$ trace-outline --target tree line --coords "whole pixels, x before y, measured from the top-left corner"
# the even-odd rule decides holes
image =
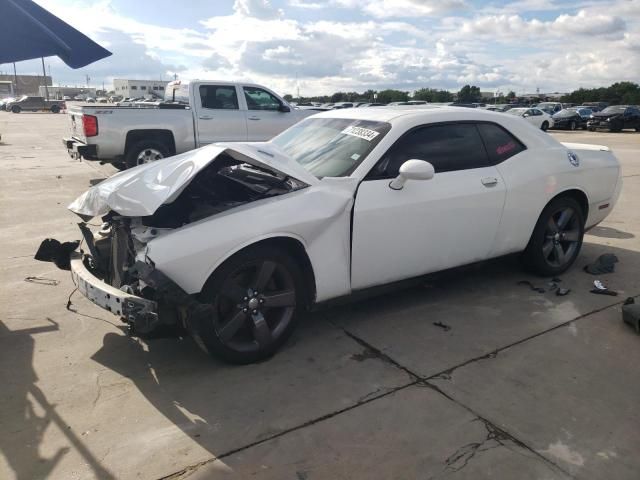
[[[488,100],[482,98],[480,88],[474,85],[465,85],[458,92],[454,93],[447,90],[430,88],[423,88],[416,90],[412,94],[406,91],[391,89],[387,89],[378,91],[370,89],[363,92],[336,92],[331,95],[317,96],[295,98],[291,95],[285,95],[286,101],[331,103],[342,102],[376,102],[380,103],[401,102],[411,100],[421,100],[433,103],[457,102],[462,103],[476,103]],[[631,104],[640,105],[640,86],[632,82],[617,82],[608,87],[588,89],[581,88],[562,97],[559,101],[568,103],[579,104],[586,102],[606,102],[611,105],[622,104]],[[514,91],[510,91],[506,95],[500,94],[495,98],[491,99],[491,103],[505,103],[517,101],[518,97]],[[537,101],[547,100],[541,96]],[[529,99],[529,101],[536,101],[536,99]]]

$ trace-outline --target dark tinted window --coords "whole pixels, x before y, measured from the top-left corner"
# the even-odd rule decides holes
[[[527,148],[517,139],[503,128],[497,125],[489,123],[480,123],[478,127],[487,150],[492,165],[497,164],[517,154]]]
[[[204,85],[200,85],[199,91],[203,108],[216,109],[232,109],[236,110],[239,108],[235,86],[226,86]]]
[[[397,141],[381,159],[370,173],[368,178],[392,178],[397,176],[400,166],[409,159],[416,159],[428,161],[433,165],[436,173],[484,167],[489,165],[489,160],[475,124],[445,124],[417,128],[407,134]]]

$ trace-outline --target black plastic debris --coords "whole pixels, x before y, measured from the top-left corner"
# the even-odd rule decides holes
[[[591,293],[603,295],[613,296],[617,296],[618,292],[609,289],[599,280],[595,280],[594,283],[594,289],[590,290]]]
[[[529,286],[532,291],[534,291],[538,293],[545,293],[546,291],[544,288],[535,286],[533,283],[527,280],[523,280],[516,283],[519,285],[524,285]]]
[[[594,262],[585,266],[584,271],[591,274],[596,275],[608,273],[613,273],[615,269],[615,264],[619,261],[616,255],[607,253],[608,254],[603,254]]]
[[[559,296],[564,296],[568,294],[571,290],[568,288],[558,288],[556,291],[556,295]]]
[[[441,322],[433,322],[433,325],[443,329],[444,331],[448,331],[451,330],[452,327]]]
[[[43,241],[37,251],[34,257],[37,260],[41,261],[54,262],[57,267],[64,270],[70,270],[70,255],[78,246],[80,242],[78,241],[60,243],[57,239],[48,238]]]
[[[640,304],[636,304],[634,298],[630,297],[625,300],[625,301],[622,307],[622,311],[623,321],[635,329],[636,333],[640,335]]]

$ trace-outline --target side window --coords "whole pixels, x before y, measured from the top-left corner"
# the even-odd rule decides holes
[[[503,128],[495,124],[487,123],[480,123],[478,127],[483,140],[492,165],[496,165],[525,150],[526,148],[520,141]]]
[[[201,100],[201,104],[203,108],[212,109],[235,110],[239,110],[237,96],[235,86],[231,85],[215,86],[217,85],[201,85],[199,88],[199,92]]]
[[[397,176],[400,167],[406,160],[415,159],[428,161],[433,165],[436,173],[485,167],[489,165],[489,160],[477,128],[474,124],[444,124],[417,128],[400,138],[386,153],[368,175],[368,179],[391,178]]]
[[[243,87],[243,88],[248,110],[257,110],[278,111],[282,105],[279,99],[268,92],[262,89],[254,87]]]

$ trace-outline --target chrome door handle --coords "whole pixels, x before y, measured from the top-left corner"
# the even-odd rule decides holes
[[[204,120],[209,120],[213,119],[213,116],[207,115],[203,115],[199,116],[199,119]]]
[[[481,178],[481,182],[484,186],[489,187],[493,187],[498,184],[498,179],[494,177],[486,177],[482,179]]]
[[[256,121],[260,120],[260,118],[258,117],[253,116],[255,117],[248,117],[249,120],[253,120]]]

